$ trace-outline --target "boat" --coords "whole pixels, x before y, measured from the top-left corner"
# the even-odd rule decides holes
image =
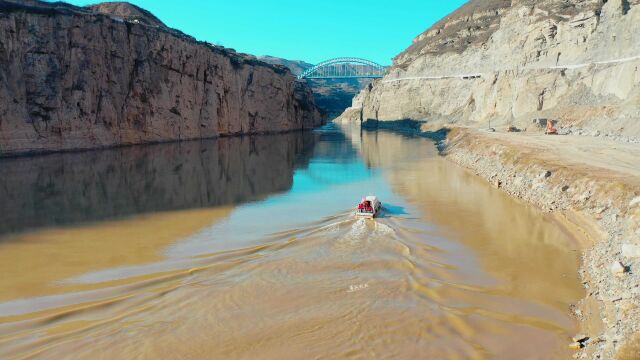
[[[377,198],[376,196],[368,196],[362,200],[358,205],[355,213],[356,217],[372,218],[376,217],[379,213],[381,209],[382,204]]]

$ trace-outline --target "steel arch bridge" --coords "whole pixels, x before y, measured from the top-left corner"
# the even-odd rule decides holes
[[[360,58],[350,57],[343,57],[341,58],[336,58],[324,61],[308,69],[298,76],[299,79],[329,79],[352,78],[382,78],[387,68],[372,61]]]

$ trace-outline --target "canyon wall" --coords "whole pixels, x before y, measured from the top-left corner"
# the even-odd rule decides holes
[[[0,156],[24,153],[81,149],[177,140],[307,129],[320,125],[322,121],[308,86],[298,81],[285,67],[268,64],[254,57],[202,42],[167,27],[147,12],[129,4],[101,5],[85,8],[59,3],[47,3],[36,1],[0,1]]]
[[[472,126],[515,125],[527,127],[535,117],[557,119],[561,126],[640,136],[640,0],[635,0],[543,0],[473,0],[417,37],[409,48],[394,59],[394,65],[385,77],[364,90],[356,100],[349,114],[353,118],[388,120],[410,119],[438,121]]]

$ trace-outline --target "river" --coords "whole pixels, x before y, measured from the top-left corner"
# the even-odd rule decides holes
[[[563,359],[571,356],[567,346],[578,327],[568,308],[584,295],[578,276],[579,259],[571,229],[561,221],[510,198],[477,177],[438,156],[433,141],[396,133],[366,131],[331,124],[312,132],[185,142],[0,160],[0,358],[290,358],[313,357],[471,359]],[[374,220],[354,219],[351,208],[367,194],[376,194],[384,204],[383,216]]]

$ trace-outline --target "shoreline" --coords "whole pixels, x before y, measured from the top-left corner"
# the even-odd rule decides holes
[[[567,346],[577,347],[573,358],[635,359],[640,350],[640,274],[636,270],[640,264],[640,257],[622,256],[622,246],[640,246],[636,240],[640,234],[640,180],[634,172],[627,173],[617,172],[615,166],[595,168],[589,165],[589,159],[582,163],[547,155],[562,151],[554,148],[545,148],[536,143],[541,134],[484,133],[481,129],[427,125],[423,122],[406,121],[386,122],[374,121],[362,123],[362,128],[408,133],[434,140],[441,156],[473,172],[512,197],[526,202],[551,215],[574,239],[580,259],[579,273],[586,296],[568,311],[578,320],[581,333],[574,340],[568,339]],[[614,274],[611,269],[612,263],[623,263],[625,272]],[[599,166],[595,158],[591,165]],[[562,140],[569,143],[574,139]]]
[[[576,224],[586,237],[593,237],[593,244],[582,249],[580,274],[587,296],[579,302],[573,312],[580,322],[587,340],[580,342],[581,349],[576,353],[576,358],[634,358],[638,346],[640,315],[640,290],[637,286],[637,274],[633,274],[633,260],[620,255],[620,248],[627,243],[633,244],[632,238],[640,228],[637,220],[638,206],[633,206],[637,195],[637,183],[625,177],[607,172],[591,172],[587,166],[565,162],[560,159],[542,159],[546,149],[535,148],[524,141],[505,141],[492,134],[487,136],[477,129],[454,129],[441,146],[441,154],[451,161],[471,170],[511,196],[525,200],[545,211],[580,218]],[[620,262],[626,267],[624,273],[612,274],[611,267],[614,262]]]
[[[49,155],[75,153],[81,153],[105,150],[110,150],[124,148],[129,148],[141,146],[148,146],[168,144],[196,142],[212,140],[216,140],[232,138],[249,138],[257,136],[267,136],[280,135],[294,133],[308,133],[323,126],[325,123],[316,127],[282,130],[242,133],[226,134],[214,136],[174,139],[149,141],[137,143],[124,143],[100,146],[50,150],[36,150],[17,152],[2,152],[0,148],[0,161],[9,159],[30,158]]]

